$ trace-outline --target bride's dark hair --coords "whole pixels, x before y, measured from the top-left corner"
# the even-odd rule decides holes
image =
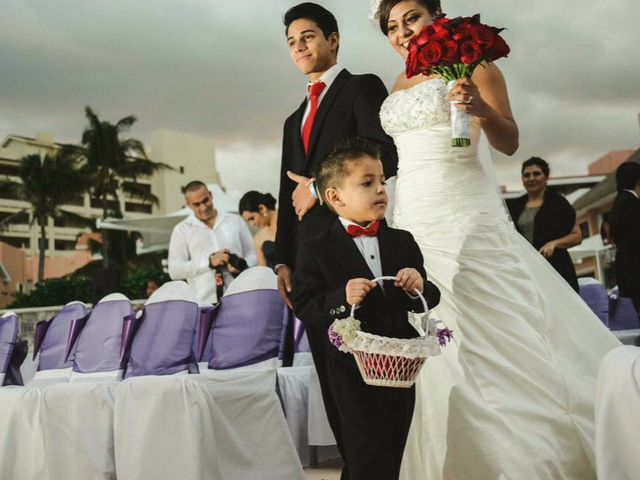
[[[390,13],[393,7],[405,0],[382,0],[379,5],[376,15],[376,18],[378,18],[381,31],[386,35],[388,34],[388,22]],[[419,4],[425,8],[432,16],[436,17],[441,15],[441,11],[440,0],[416,0]]]

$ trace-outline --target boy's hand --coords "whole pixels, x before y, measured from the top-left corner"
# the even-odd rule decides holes
[[[345,288],[346,296],[346,300],[349,305],[353,306],[353,305],[362,303],[366,295],[379,284],[376,283],[364,278],[356,278],[348,281]]]
[[[407,293],[413,296],[416,296],[416,289],[422,293],[424,288],[424,281],[420,273],[415,268],[404,268],[397,273],[394,285],[403,289]]]

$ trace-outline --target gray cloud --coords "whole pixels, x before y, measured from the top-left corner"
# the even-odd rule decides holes
[[[276,192],[282,122],[302,99],[305,80],[289,62],[281,20],[284,10],[298,2],[279,0],[246,0],[227,3],[219,0],[82,0],[31,1],[4,0],[0,20],[0,135],[12,133],[28,135],[47,130],[63,141],[77,141],[84,126],[83,106],[89,104],[110,121],[134,113],[140,119],[131,133],[146,141],[155,128],[170,128],[213,137],[220,146],[216,155],[224,183],[235,195],[252,188]],[[510,28],[504,34],[513,49],[510,58],[498,62],[508,82],[513,110],[521,131],[521,148],[513,158],[495,157],[499,180],[517,187],[519,162],[534,154],[548,158],[556,174],[586,174],[586,164],[610,150],[638,146],[638,79],[640,56],[634,54],[640,8],[636,0],[613,0],[597,2],[539,0],[533,3],[485,0],[481,3],[465,1],[443,3],[450,16],[480,12],[487,23]],[[340,62],[354,72],[377,72],[389,87],[404,66],[368,17],[368,0],[319,0],[337,16],[342,33]]]

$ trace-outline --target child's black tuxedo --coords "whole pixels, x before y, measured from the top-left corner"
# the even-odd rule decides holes
[[[346,301],[345,285],[352,277],[373,279],[373,275],[359,250],[340,222],[336,220],[330,228],[318,235],[301,242],[297,256],[293,287],[293,301],[296,314],[305,325],[322,390],[327,415],[346,464],[342,479],[359,480],[397,480],[414,406],[414,388],[406,389],[368,386],[363,382],[352,355],[341,352],[329,342],[327,330],[335,319],[349,317],[350,307]],[[362,330],[379,335],[398,338],[416,338],[417,333],[407,320],[407,310],[422,311],[422,305],[418,299],[413,299],[390,281],[384,281],[384,289],[376,287],[366,296],[362,306],[356,310],[356,318],[360,320]],[[410,233],[388,227],[383,221],[377,236],[383,276],[395,276],[402,268],[413,267],[426,278],[422,254]],[[430,308],[439,303],[440,293],[436,286],[425,280],[425,297]]]

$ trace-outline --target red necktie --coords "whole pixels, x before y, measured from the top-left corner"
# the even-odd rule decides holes
[[[347,225],[347,232],[351,237],[356,238],[361,236],[365,236],[372,237],[376,236],[379,230],[380,226],[380,221],[374,221],[367,227],[362,227],[358,225],[353,224]]]
[[[319,96],[327,85],[321,81],[314,83],[309,86],[309,93],[310,109],[302,131],[302,137],[305,154],[308,154],[309,144],[313,123],[317,112]]]

